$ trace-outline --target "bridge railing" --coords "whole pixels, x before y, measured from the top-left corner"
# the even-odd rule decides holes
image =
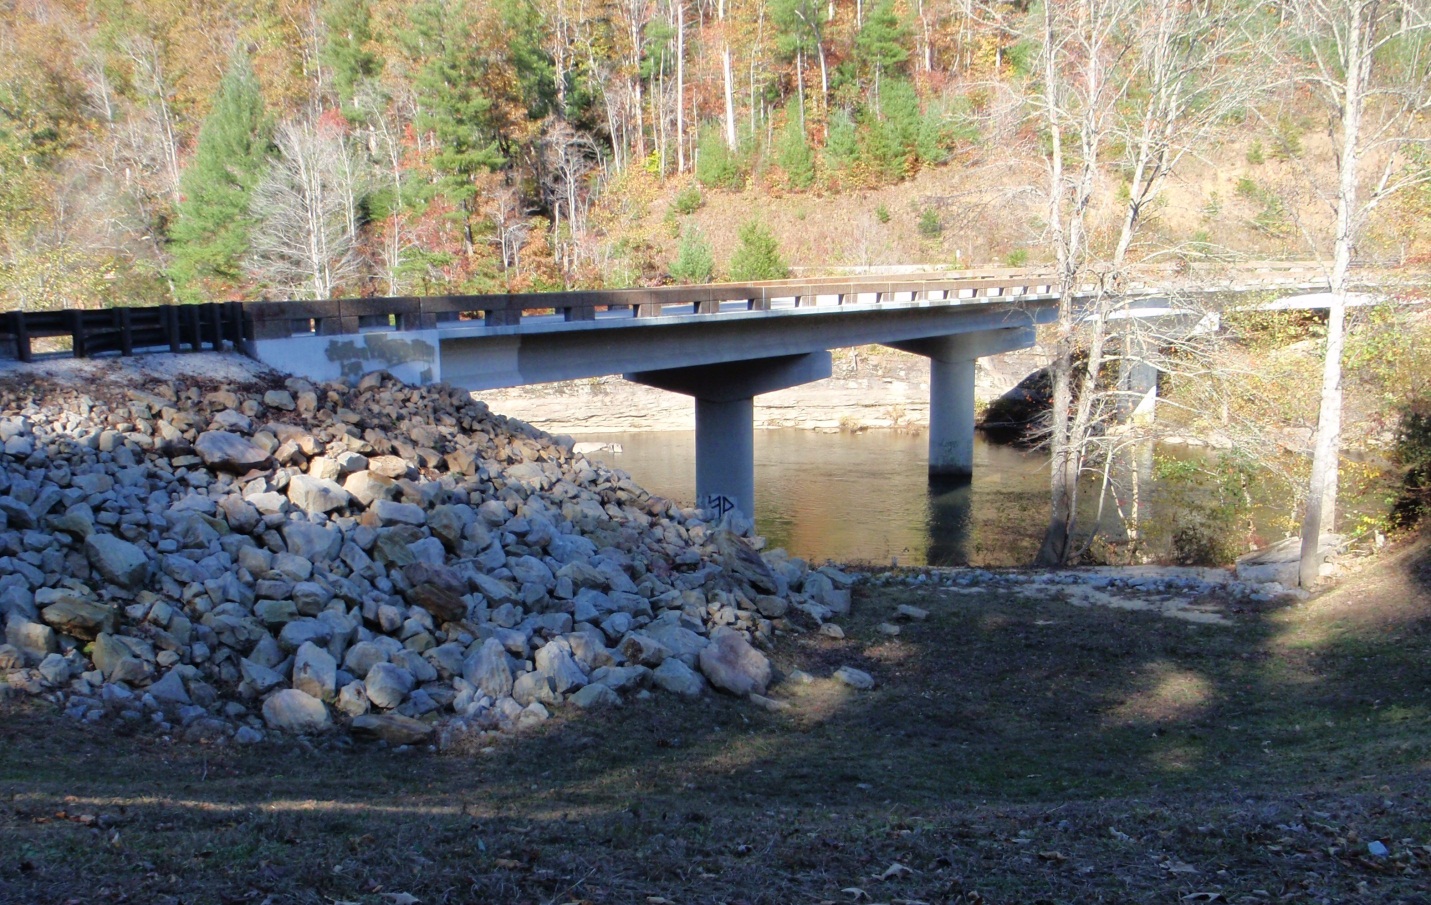
[[[245,303],[244,312],[252,327],[252,336],[260,340],[308,334],[339,335],[370,329],[402,330],[429,329],[460,323],[473,326],[502,327],[519,325],[527,314],[559,315],[569,322],[593,321],[600,312],[621,312],[638,319],[683,314],[717,314],[734,302],[752,311],[770,310],[774,301],[790,299],[796,308],[814,305],[818,298],[833,298],[837,305],[855,304],[867,297],[874,303],[975,300],[1026,297],[1052,291],[1052,277],[1046,274],[1010,271],[992,274],[919,274],[900,277],[840,277],[606,290],[323,300]]]
[[[34,355],[33,340],[44,338],[69,338],[72,354],[79,358],[115,351],[127,356],[139,351],[198,351],[208,346],[218,351],[227,343],[235,347],[253,337],[248,332],[242,302],[42,311],[12,311],[0,313],[0,340],[13,348],[14,358],[30,363]]]

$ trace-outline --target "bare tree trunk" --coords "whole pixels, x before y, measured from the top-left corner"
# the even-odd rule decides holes
[[[676,125],[677,173],[683,173],[686,168],[684,136],[685,136],[684,119],[685,96],[684,83],[685,28],[685,7],[684,0],[678,0],[676,7],[677,16],[676,103]]]

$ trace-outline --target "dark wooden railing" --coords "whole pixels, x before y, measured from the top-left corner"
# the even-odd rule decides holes
[[[76,358],[114,351],[126,356],[139,351],[221,349],[226,343],[238,349],[249,341],[305,335],[343,335],[370,329],[412,330],[459,324],[492,327],[516,327],[529,314],[558,315],[568,322],[594,321],[600,312],[621,312],[636,319],[681,314],[718,314],[728,303],[743,303],[747,311],[769,310],[776,299],[791,299],[796,309],[814,304],[817,297],[832,298],[841,306],[868,297],[876,304],[895,301],[959,301],[1014,300],[1045,296],[1053,291],[1053,276],[1045,270],[992,269],[879,276],[849,276],[757,282],[604,290],[300,301],[233,302],[101,309],[0,313],[0,338],[21,361],[31,361],[34,338],[69,337]],[[1146,269],[1120,287],[1120,291],[1147,291],[1191,284],[1207,289],[1259,286],[1268,288],[1324,285],[1324,274],[1316,265],[1300,262],[1258,262],[1214,271],[1174,266]]]
[[[141,307],[121,307],[95,310],[77,309],[35,312],[15,311],[0,313],[0,339],[6,339],[13,347],[15,357],[24,363],[32,360],[34,338],[70,337],[73,355],[81,358],[114,351],[127,356],[139,351],[199,351],[207,346],[219,351],[227,343],[235,347],[253,336],[248,331],[243,302],[188,304]]]

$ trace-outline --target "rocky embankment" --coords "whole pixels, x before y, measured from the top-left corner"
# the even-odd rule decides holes
[[[311,733],[343,727],[402,745],[539,724],[558,707],[597,708],[654,691],[692,697],[715,691],[762,698],[777,676],[764,653],[781,631],[818,625],[848,609],[850,576],[773,552],[637,487],[627,476],[575,455],[569,439],[552,438],[446,386],[410,388],[379,372],[349,385],[315,385],[257,370],[241,381],[191,375],[144,381],[119,368],[108,379],[61,380],[21,371],[0,382],[0,614],[0,695],[44,695],[75,719],[144,721],[193,740],[257,742],[273,731]]]

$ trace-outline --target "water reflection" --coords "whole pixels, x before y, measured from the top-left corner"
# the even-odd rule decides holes
[[[769,543],[810,559],[852,562],[954,565],[1022,565],[1032,560],[1046,516],[1048,479],[1042,454],[976,440],[974,479],[930,481],[927,469],[927,436],[889,432],[830,434],[798,430],[771,430],[755,432],[757,528]],[[598,453],[592,457],[628,472],[649,491],[688,504],[694,499],[694,432],[624,432],[583,435],[581,441],[621,443],[622,454]]]
[[[973,514],[973,483],[971,477],[931,476],[928,485],[928,513],[927,530],[929,539],[925,557],[926,563],[938,565],[969,565],[969,544]]]

